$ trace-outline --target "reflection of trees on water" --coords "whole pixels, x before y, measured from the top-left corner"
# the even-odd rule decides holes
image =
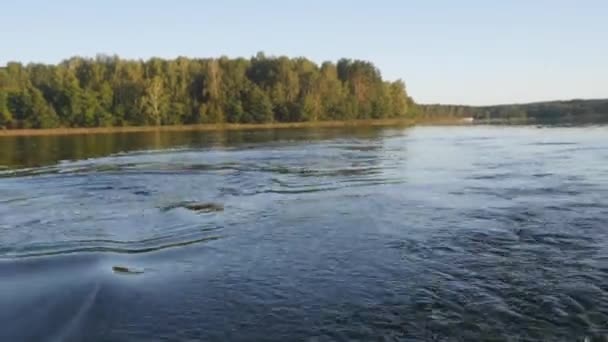
[[[54,164],[63,160],[76,160],[101,157],[117,153],[144,150],[156,150],[181,147],[190,148],[204,148],[237,147],[249,144],[278,143],[282,142],[295,143],[304,143],[312,141],[330,140],[345,137],[355,139],[379,139],[382,135],[382,129],[370,127],[358,128],[327,128],[259,130],[219,131],[179,131],[171,132],[165,131],[100,134],[31,136],[0,137],[0,164],[11,168],[20,167],[33,167]],[[351,158],[357,159],[356,152]],[[365,148],[378,148],[375,146],[369,146]]]

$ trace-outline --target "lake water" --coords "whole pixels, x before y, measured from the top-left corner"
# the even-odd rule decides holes
[[[414,341],[605,341],[608,333],[608,127],[555,128],[478,126],[474,127],[419,127],[407,129],[322,129],[232,132],[176,132],[50,137],[0,137],[0,296],[0,341],[150,341],[154,340],[255,341],[397,340]],[[224,210],[198,213],[176,205],[185,201],[223,204]],[[113,266],[128,267],[142,273],[126,274],[113,272]]]

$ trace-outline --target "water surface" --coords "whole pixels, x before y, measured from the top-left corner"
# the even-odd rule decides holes
[[[608,335],[608,127],[555,128],[478,126],[474,127],[420,127],[409,129],[323,129],[229,132],[166,132],[54,137],[0,137],[0,280],[0,341],[10,341],[291,340],[522,341],[575,341]],[[174,205],[184,201],[211,202],[225,206],[223,211],[197,213]],[[118,264],[144,273],[122,274],[111,271]]]

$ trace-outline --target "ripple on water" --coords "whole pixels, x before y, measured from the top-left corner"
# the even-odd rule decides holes
[[[607,180],[598,161],[605,160],[605,131],[563,135],[561,131],[509,128],[472,127],[462,128],[421,128],[359,138],[327,138],[307,142],[304,135],[295,140],[260,143],[244,142],[235,147],[205,148],[180,147],[173,150],[128,152],[101,158],[19,170],[0,170],[0,291],[14,295],[0,297],[0,320],[13,323],[0,331],[1,340],[21,340],[28,336],[77,340],[79,328],[92,339],[122,340],[126,339],[241,340],[326,340],[472,340],[570,341],[607,335],[608,285]],[[195,213],[175,203],[223,203],[227,211]],[[119,277],[112,273],[113,267],[147,271],[139,277]]]
[[[222,238],[222,235],[208,235],[201,237],[200,234],[191,234],[191,236],[184,236],[178,237],[174,236],[162,237],[157,237],[136,241],[104,240],[79,240],[48,243],[40,243],[19,247],[4,246],[0,248],[1,259],[9,260],[15,258],[41,257],[68,254],[81,253],[105,253],[128,254],[138,254],[154,252],[173,248],[182,247],[214,241]]]

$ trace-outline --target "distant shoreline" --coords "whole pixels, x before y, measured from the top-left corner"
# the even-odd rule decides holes
[[[62,135],[99,134],[122,133],[149,132],[155,132],[160,131],[164,132],[175,131],[211,131],[234,130],[275,129],[302,128],[326,128],[380,126],[413,126],[418,121],[411,119],[380,119],[378,120],[327,121],[307,122],[288,122],[257,124],[206,124],[184,125],[152,126],[133,126],[111,127],[71,128],[31,129],[10,129],[0,130],[0,137],[7,136],[29,136]]]

